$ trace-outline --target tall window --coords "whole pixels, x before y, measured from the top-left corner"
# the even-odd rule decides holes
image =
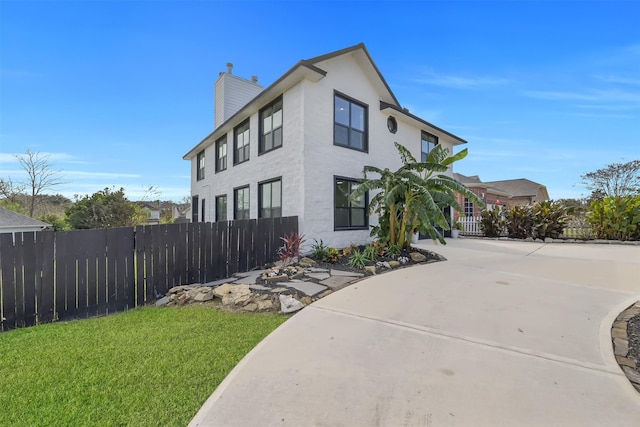
[[[281,178],[267,182],[261,183],[259,185],[259,218],[273,218],[282,216],[282,191]]]
[[[465,216],[473,217],[474,215],[474,206],[472,202],[467,198],[465,196],[464,201],[464,210]]]
[[[219,221],[227,221],[227,196],[225,195],[215,197],[216,209],[215,218],[216,222]]]
[[[200,221],[205,222],[206,220],[206,216],[205,199],[203,199],[200,201],[201,207],[201,214]]]
[[[218,172],[225,170],[227,167],[227,134],[217,140],[215,146],[216,156],[216,160],[215,171]]]
[[[197,154],[197,180],[201,180],[204,179],[205,175],[205,151],[203,150]]]
[[[198,217],[199,207],[199,199],[197,195],[192,197],[191,209],[192,213],[192,222],[194,222],[194,223],[199,221]]]
[[[234,189],[234,219],[238,220],[241,219],[249,219],[249,186]]]
[[[244,162],[249,160],[249,121],[248,119],[240,125],[234,129],[234,165]]]
[[[261,154],[282,146],[283,133],[282,132],[283,121],[282,102],[282,98],[281,97],[260,111],[260,130],[259,153]]]
[[[364,105],[340,95],[336,94],[334,97],[334,144],[362,151],[368,151],[367,112],[367,106]]]
[[[425,162],[429,154],[438,143],[438,137],[431,134],[424,131],[421,132],[421,149],[422,153],[421,158],[421,162]]]
[[[366,214],[367,196],[366,194],[353,200],[349,200],[349,195],[356,189],[358,185],[357,181],[343,178],[335,178],[335,202],[334,225],[334,229],[366,229],[368,225],[368,218]]]

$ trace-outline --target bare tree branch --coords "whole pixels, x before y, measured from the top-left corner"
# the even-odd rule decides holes
[[[47,190],[52,189],[65,183],[61,176],[61,170],[54,169],[53,165],[49,160],[50,156],[28,150],[24,155],[20,154],[14,155],[28,176],[28,180],[24,185],[30,192],[30,198],[29,215],[33,217],[35,209],[41,195]]]

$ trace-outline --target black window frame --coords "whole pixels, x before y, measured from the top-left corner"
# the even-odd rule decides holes
[[[227,169],[228,149],[227,138],[227,134],[217,139],[215,145],[215,172],[218,173],[223,171]],[[222,157],[219,156],[220,146],[225,145],[225,155]]]
[[[250,219],[250,189],[249,185],[244,185],[246,186],[237,187],[233,189],[234,201],[233,210],[233,216],[234,220],[245,219]],[[246,217],[239,217],[238,212],[243,212],[246,210],[238,211],[238,192],[241,190],[245,190],[248,192],[247,199],[248,199],[246,211]]]
[[[215,210],[216,208],[215,217],[215,222],[227,221],[228,215],[228,199],[226,194],[222,194],[224,195],[219,195],[215,197]],[[223,216],[219,215],[221,214],[220,209],[220,200],[221,200],[224,199],[224,214]]]
[[[430,133],[426,131],[422,130],[421,133],[421,162],[425,162],[428,156],[432,149],[439,145],[439,139],[437,136]],[[423,142],[427,141],[427,147],[429,147],[429,143],[433,144],[433,148],[429,149],[425,152],[423,149]]]
[[[206,199],[202,198],[200,201],[201,211],[201,215],[200,220],[201,222],[205,222],[206,220],[206,203],[205,205]]]
[[[334,220],[334,231],[353,230],[368,230],[369,226],[369,217],[367,213],[369,201],[369,195],[367,191],[363,196],[364,198],[364,207],[355,207],[351,206],[352,202],[348,201],[348,207],[338,206],[338,185],[339,181],[345,181],[349,183],[348,195],[353,191],[352,186],[354,184],[359,184],[359,180],[352,178],[340,176],[334,176],[333,183],[334,200],[333,204]],[[355,226],[351,225],[352,211],[353,209],[363,210],[364,225],[359,225]],[[348,213],[347,217],[349,221],[349,225],[337,225],[338,217],[338,209],[348,209]]]
[[[280,96],[259,111],[259,150],[258,155],[264,154],[282,147],[283,145],[283,111],[283,97]],[[280,111],[281,122],[279,127],[273,128],[273,117],[275,112]],[[271,130],[265,134],[264,129],[264,120],[268,117],[271,121]],[[267,135],[271,135],[272,141],[272,145],[270,149],[265,148]],[[279,135],[279,145],[275,144],[276,135]],[[279,106],[279,110],[274,108]],[[266,117],[265,114],[269,114]]]
[[[245,162],[250,160],[250,121],[251,120],[247,119],[234,128],[234,149],[233,153],[234,161],[234,166]],[[242,147],[238,148],[238,137],[239,133],[243,134],[246,132],[247,138],[247,142]],[[240,160],[240,153],[244,154]]]
[[[334,91],[333,104],[334,109],[333,132],[333,145],[351,149],[362,152],[368,153],[369,145],[369,137],[368,139],[369,131],[369,106],[362,102],[337,91]],[[349,103],[349,126],[338,122],[336,119],[336,99],[339,98]],[[351,112],[353,104],[364,109],[364,130],[360,130],[356,128],[352,127],[352,114]],[[346,144],[341,143],[336,141],[336,127],[346,128],[347,130],[348,140]],[[358,148],[351,143],[351,139],[352,131],[357,132],[361,132],[363,136],[363,148]]]
[[[282,217],[283,194],[282,193],[282,177],[278,177],[269,180],[263,181],[258,183],[258,218],[275,218]],[[263,215],[264,204],[263,195],[263,186],[276,183],[277,182],[280,186],[280,203],[279,207],[275,208],[273,206],[273,191],[271,191],[271,197],[269,211],[270,209],[270,216]],[[274,210],[277,211],[274,215]]]
[[[199,152],[198,153],[196,157],[196,180],[199,181],[204,179],[205,177],[205,151],[204,149]]]
[[[191,219],[193,223],[195,223],[199,222],[199,216],[198,218],[199,212],[199,197],[198,195],[194,195],[193,194],[191,203],[192,219]]]

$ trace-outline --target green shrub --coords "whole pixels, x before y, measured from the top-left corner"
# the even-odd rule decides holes
[[[315,242],[312,246],[311,258],[318,260],[324,260],[324,259],[329,248],[325,245],[321,239],[318,243],[318,240],[314,239],[314,243]]]
[[[402,252],[400,247],[397,245],[392,245],[387,245],[385,254],[389,257],[393,259],[395,259],[400,256]]]
[[[504,227],[504,222],[502,216],[501,210],[497,207],[493,207],[492,209],[486,209],[481,212],[480,228],[485,236],[490,237],[498,237],[502,234]]]
[[[535,236],[542,239],[548,237],[556,239],[561,237],[568,221],[568,209],[561,204],[550,201],[545,201],[535,204],[532,210],[534,216]]]
[[[607,197],[601,200],[592,201],[587,217],[588,222],[592,227],[597,238],[603,239],[626,240],[640,240],[640,195],[635,196],[615,197]]]
[[[337,263],[340,257],[340,253],[338,249],[334,248],[327,248],[324,257],[321,259],[325,262],[332,263]]]
[[[378,248],[372,245],[367,245],[364,249],[362,253],[367,261],[375,261],[378,259],[379,255]]]
[[[507,208],[505,215],[505,224],[507,231],[508,237],[524,239],[530,237],[535,237],[535,218],[530,206],[519,205],[515,205]]]
[[[361,252],[357,249],[352,252],[352,253],[348,261],[348,265],[355,268],[364,268],[364,267],[369,260],[366,255],[365,252]]]

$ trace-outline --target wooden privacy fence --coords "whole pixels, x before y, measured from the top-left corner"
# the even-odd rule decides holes
[[[280,237],[298,230],[298,217],[285,217],[210,223],[192,223],[59,232],[50,231],[0,234],[0,331],[63,319],[88,317],[121,311],[151,302],[165,294],[173,286],[191,283],[205,283],[262,265],[276,258],[277,250],[282,244]]]

